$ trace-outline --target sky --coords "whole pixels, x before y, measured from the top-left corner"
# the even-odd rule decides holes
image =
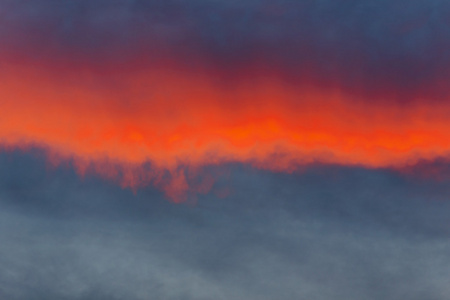
[[[328,0],[164,0],[0,0],[0,299],[434,299],[449,298],[450,245],[450,118],[450,4],[445,0],[378,1]]]

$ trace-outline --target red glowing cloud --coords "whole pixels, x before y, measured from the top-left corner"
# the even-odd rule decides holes
[[[318,162],[373,167],[400,166],[419,159],[431,159],[448,155],[450,148],[450,106],[420,99],[407,105],[385,99],[371,103],[342,92],[337,88],[324,90],[287,85],[270,73],[254,77],[241,74],[238,83],[219,84],[209,72],[200,70],[194,74],[166,66],[142,71],[135,71],[102,73],[80,68],[70,71],[20,63],[4,65],[0,75],[0,108],[2,115],[0,122],[0,138],[4,145],[20,147],[29,144],[45,145],[63,157],[74,157],[80,173],[89,162],[97,163],[96,172],[114,179],[115,172],[104,163],[105,159],[125,166],[126,174],[122,178],[122,185],[135,187],[148,181],[153,181],[157,184],[163,181],[158,172],[147,174],[138,166],[150,160],[154,170],[168,170],[171,175],[170,184],[162,185],[170,197],[177,198],[187,189],[185,174],[178,169],[180,165],[194,167],[231,162],[249,163],[258,167],[292,172],[299,164]],[[198,190],[205,190],[204,183]]]

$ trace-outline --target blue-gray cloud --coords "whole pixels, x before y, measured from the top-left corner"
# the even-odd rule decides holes
[[[215,184],[231,188],[231,194],[223,200],[212,195],[201,195],[196,204],[175,205],[165,200],[162,194],[150,188],[133,193],[91,176],[80,180],[68,166],[48,170],[38,151],[26,153],[12,152],[0,154],[0,297],[6,299],[329,299],[446,299],[448,292],[450,237],[450,203],[444,200],[450,193],[448,182],[407,178],[391,171],[327,166],[317,166],[296,174],[278,174],[235,165],[217,167],[227,169],[226,174]]]

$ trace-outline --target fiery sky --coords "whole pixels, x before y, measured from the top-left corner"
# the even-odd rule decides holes
[[[397,167],[447,156],[450,149],[449,88],[447,82],[450,77],[450,6],[443,1],[413,1],[406,9],[400,1],[269,1],[62,1],[2,1],[0,5],[1,18],[0,75],[0,139],[5,146],[22,148],[31,145],[46,147],[55,156],[75,159],[75,167],[83,174],[88,165],[107,160],[131,170],[123,185],[135,187],[159,176],[137,171],[142,164],[150,162],[154,170],[168,170],[178,184],[168,184],[167,189],[187,189],[179,166],[199,167],[230,162],[241,162],[272,170],[291,171],[302,165],[314,162],[373,167]],[[114,177],[105,167],[97,167],[97,172]]]
[[[152,299],[175,300],[274,300],[311,299],[320,300],[450,300],[450,0],[0,0],[0,300],[145,300]]]

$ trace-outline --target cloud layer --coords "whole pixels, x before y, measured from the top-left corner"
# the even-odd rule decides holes
[[[446,1],[435,0],[429,1],[422,0],[410,1],[406,7],[402,1],[245,1],[102,1],[98,0],[90,1],[4,1],[0,5],[3,15],[2,50],[20,60],[43,61],[58,65],[71,62],[72,67],[78,66],[108,69],[142,69],[153,65],[172,63],[189,71],[205,68],[228,79],[238,76],[255,76],[257,72],[266,74],[277,74],[296,85],[314,84],[322,88],[337,86],[348,92],[370,97],[374,100],[385,97],[405,101],[420,98],[444,99],[449,95],[447,86],[449,61],[450,8]]]
[[[33,143],[48,148],[62,157],[76,157],[81,174],[87,164],[110,160],[129,170],[139,170],[139,165],[150,162],[154,168],[144,181],[159,180],[157,175],[168,171],[178,180],[177,186],[186,186],[178,170],[181,165],[200,166],[234,162],[246,163],[263,168],[291,171],[301,165],[316,162],[373,167],[403,165],[420,160],[447,156],[450,148],[448,88],[449,70],[449,8],[445,1],[410,1],[405,9],[401,1],[169,1],[5,1],[0,1],[2,44],[0,48],[0,110],[9,112],[0,121],[0,143],[13,147],[26,147]],[[131,178],[124,185],[138,185],[133,180],[141,173],[128,170]]]
[[[446,0],[376,1],[329,0],[163,1],[123,0],[0,0],[0,299],[246,299],[447,299],[450,292],[449,194],[450,106],[448,101],[450,73],[450,6]],[[166,198],[186,202],[175,205]]]
[[[37,153],[32,155],[15,152],[0,155],[1,171],[0,203],[1,209],[0,244],[0,297],[10,299],[163,299],[363,299],[447,299],[450,264],[448,254],[449,222],[448,181],[408,179],[386,170],[370,171],[359,168],[318,167],[290,175],[260,171],[240,165],[228,165],[228,174],[215,184],[230,188],[229,197],[222,199],[209,195],[200,197],[195,206],[189,204],[175,205],[166,201],[161,193],[151,188],[138,191],[137,195],[92,175],[80,180],[70,168],[62,167],[48,171]]]

